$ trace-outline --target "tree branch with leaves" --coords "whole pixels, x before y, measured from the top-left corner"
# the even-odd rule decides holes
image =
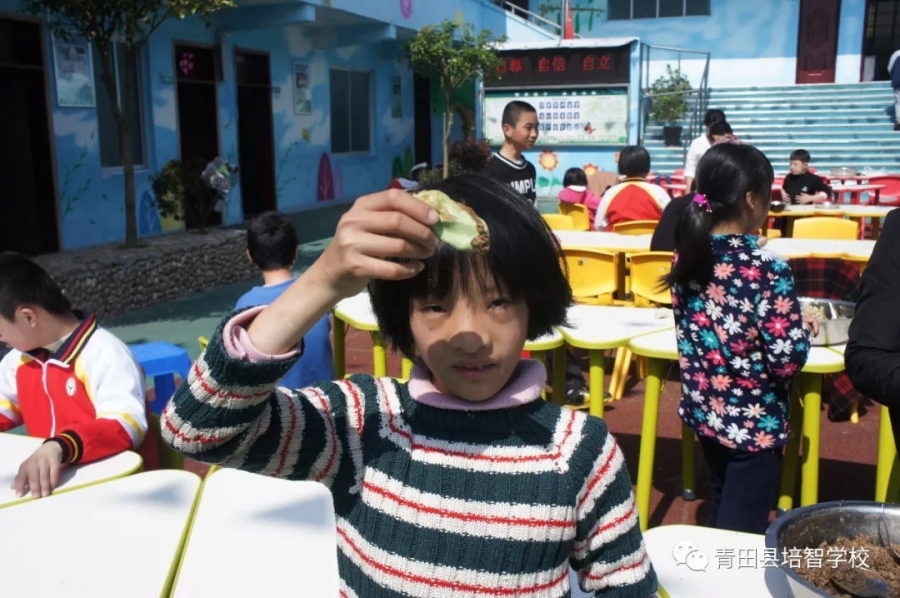
[[[443,172],[445,179],[449,174],[449,141],[454,121],[454,93],[468,82],[481,78],[488,80],[496,75],[496,69],[500,59],[497,53],[497,45],[507,41],[505,36],[496,37],[492,31],[485,29],[476,34],[472,25],[451,20],[447,20],[435,25],[424,26],[406,45],[404,55],[401,60],[409,65],[412,70],[419,75],[438,82],[443,101]]]
[[[220,9],[235,6],[233,0],[23,0],[21,6],[22,12],[45,18],[48,28],[56,37],[66,41],[83,38],[90,42],[99,59],[101,67],[99,75],[107,94],[118,134],[125,188],[126,246],[137,246],[138,240],[136,198],[131,140],[131,122],[137,108],[131,93],[123,93],[121,103],[117,86],[115,51],[117,42],[124,46],[124,63],[120,71],[123,77],[122,85],[125,90],[133,90],[136,74],[134,70],[135,58],[142,44],[167,20],[198,16],[208,24],[213,13]]]

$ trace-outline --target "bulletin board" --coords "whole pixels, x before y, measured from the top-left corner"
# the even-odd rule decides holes
[[[629,108],[627,87],[551,89],[527,91],[490,90],[485,93],[483,108],[483,132],[488,145],[499,145],[503,144],[502,113],[508,102],[516,100],[528,102],[537,109],[540,131],[536,146],[574,146],[627,145]]]

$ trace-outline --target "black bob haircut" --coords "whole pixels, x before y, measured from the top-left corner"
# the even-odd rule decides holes
[[[477,174],[464,174],[424,186],[420,189],[439,190],[458,202],[470,207],[487,224],[490,234],[490,249],[485,256],[459,251],[442,242],[432,257],[425,261],[423,271],[411,279],[399,281],[371,280],[368,287],[374,313],[384,337],[394,348],[410,358],[415,358],[415,345],[410,325],[413,300],[429,297],[444,298],[456,291],[464,296],[482,291],[494,283],[514,300],[523,300],[529,309],[527,337],[532,340],[549,333],[557,326],[566,324],[567,310],[573,302],[559,242],[536,209],[509,186]]]
[[[41,266],[22,254],[11,252],[2,252],[0,256],[0,316],[9,321],[13,320],[17,309],[21,307],[38,307],[54,315],[65,316],[72,314],[72,306],[59,286]]]
[[[256,216],[249,224],[247,230],[247,242],[248,252],[253,263],[264,272],[283,269],[292,267],[296,260],[298,245],[298,239],[294,225],[288,217],[276,211],[267,211]]]
[[[506,105],[502,114],[501,124],[515,128],[524,114],[536,114],[537,112],[533,105],[523,101],[515,100],[510,102]]]
[[[630,178],[646,176],[651,170],[651,158],[647,150],[641,146],[627,146],[621,151],[618,163],[618,171],[620,175]]]

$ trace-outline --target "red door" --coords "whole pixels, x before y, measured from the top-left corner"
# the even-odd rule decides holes
[[[837,43],[840,9],[840,0],[801,0],[798,42],[796,83],[800,84],[807,83],[833,83],[835,79],[835,66],[837,55]]]

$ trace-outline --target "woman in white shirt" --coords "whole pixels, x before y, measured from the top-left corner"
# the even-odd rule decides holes
[[[693,180],[696,174],[696,168],[701,158],[711,146],[713,141],[709,133],[709,128],[714,124],[720,122],[726,122],[726,117],[724,111],[717,109],[711,109],[706,112],[704,119],[704,124],[706,128],[705,134],[700,136],[693,140],[689,148],[684,167],[684,172],[686,191],[690,192]]]

